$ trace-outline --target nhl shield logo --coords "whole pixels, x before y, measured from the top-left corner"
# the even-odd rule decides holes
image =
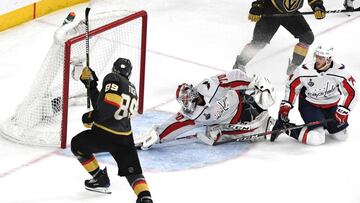
[[[309,80],[308,84],[310,87],[314,86],[314,83],[311,78],[310,81]]]
[[[283,5],[287,12],[292,12],[297,10],[301,8],[302,4],[302,0],[284,0],[283,3]]]

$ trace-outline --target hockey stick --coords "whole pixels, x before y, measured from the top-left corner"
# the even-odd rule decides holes
[[[231,142],[235,142],[248,141],[253,140],[251,139],[262,137],[270,134],[277,133],[282,133],[287,131],[301,128],[306,127],[314,126],[319,125],[330,122],[335,122],[335,120],[333,119],[326,119],[326,120],[310,122],[310,123],[299,125],[294,126],[283,129],[274,130],[256,134],[240,137],[238,139],[228,140],[220,142],[216,142],[212,145],[214,146]]]
[[[86,36],[86,67],[90,68],[89,50],[89,27],[88,18],[90,10],[91,9],[90,6],[88,6],[85,11],[85,18]],[[87,82],[87,109],[90,110],[90,78]]]
[[[312,11],[309,12],[305,12],[293,13],[286,13],[270,14],[265,14],[261,16],[263,17],[287,17],[292,16],[307,15],[311,15],[315,13]],[[350,10],[343,9],[335,10],[329,10],[325,12],[330,14],[343,13],[358,12],[360,11],[360,7],[359,7],[355,9],[350,11]]]
[[[175,139],[169,140],[161,141],[158,143],[155,144],[160,144],[167,143],[180,140],[191,139],[197,137],[197,134],[191,134],[189,135],[188,135],[180,137],[176,137]],[[140,148],[142,147],[141,143],[137,143],[139,144],[135,144],[135,147],[139,150],[146,150],[148,149],[144,149]]]

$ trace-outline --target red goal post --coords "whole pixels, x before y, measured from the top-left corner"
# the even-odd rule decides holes
[[[0,134],[4,137],[17,143],[39,146],[54,146],[66,148],[69,117],[75,118],[77,122],[81,120],[81,114],[86,112],[86,87],[78,80],[82,70],[85,65],[86,48],[85,37],[86,39],[85,25],[84,21],[75,19],[75,21],[60,27],[54,34],[54,40],[47,54],[31,87],[29,92],[18,106],[14,114],[4,122],[0,124]],[[133,67],[130,79],[134,84],[138,91],[138,113],[143,113],[144,97],[145,70],[147,24],[147,15],[146,11],[132,11],[123,10],[119,11],[94,12],[89,15],[89,50],[90,68],[94,70],[100,81],[98,87],[101,87],[101,83],[106,74],[110,73],[114,62],[118,57],[127,58],[131,61]],[[77,109],[75,107],[69,112],[69,106],[78,106],[83,105]]]

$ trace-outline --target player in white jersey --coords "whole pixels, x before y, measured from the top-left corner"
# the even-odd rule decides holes
[[[325,46],[319,45],[314,52],[315,61],[297,68],[295,72],[290,76],[286,86],[285,97],[280,106],[279,117],[273,129],[289,128],[289,120],[288,115],[294,104],[297,97],[299,97],[299,111],[303,119],[306,124],[317,121],[322,121],[328,119],[333,119],[333,122],[328,122],[321,125],[302,128],[286,132],[292,137],[305,144],[314,145],[320,145],[325,143],[325,135],[328,134],[335,139],[340,140],[345,140],[348,136],[346,132],[348,115],[354,107],[357,100],[357,92],[355,88],[355,80],[346,70],[344,65],[336,63],[333,59],[333,48],[330,46]],[[271,141],[275,140],[279,134],[272,134]]]
[[[148,133],[134,141],[145,150],[155,143],[169,140],[173,140],[181,134],[185,132],[201,126],[207,126],[206,133],[197,133],[197,138],[209,145],[213,145],[217,142],[221,142],[231,139],[236,139],[240,136],[265,131],[270,119],[267,108],[275,102],[274,90],[269,81],[265,78],[256,76],[250,77],[240,70],[232,70],[232,71],[205,79],[202,82],[195,86],[185,83],[178,86],[176,93],[176,98],[181,106],[181,110],[166,122],[160,125],[155,127]],[[239,126],[238,130],[224,128],[222,124],[233,124]]]

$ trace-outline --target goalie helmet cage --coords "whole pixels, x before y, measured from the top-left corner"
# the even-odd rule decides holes
[[[47,54],[32,86],[30,92],[18,106],[14,115],[0,125],[0,133],[6,138],[18,143],[40,146],[59,146],[66,149],[67,137],[68,115],[68,107],[74,105],[86,104],[86,89],[80,81],[70,80],[70,74],[75,75],[74,65],[77,64],[81,71],[82,67],[85,63],[86,48],[85,46],[86,34],[84,20],[70,23],[59,28],[54,35],[54,41]],[[147,15],[146,11],[133,12],[131,11],[111,11],[95,14],[89,16],[89,28],[90,66],[95,72],[100,80],[111,71],[112,65],[117,58],[121,57],[130,59],[133,67],[132,75],[129,79],[136,85],[138,92],[138,111],[141,115],[143,111],[145,71],[147,21]],[[98,81],[100,87],[102,81]]]

